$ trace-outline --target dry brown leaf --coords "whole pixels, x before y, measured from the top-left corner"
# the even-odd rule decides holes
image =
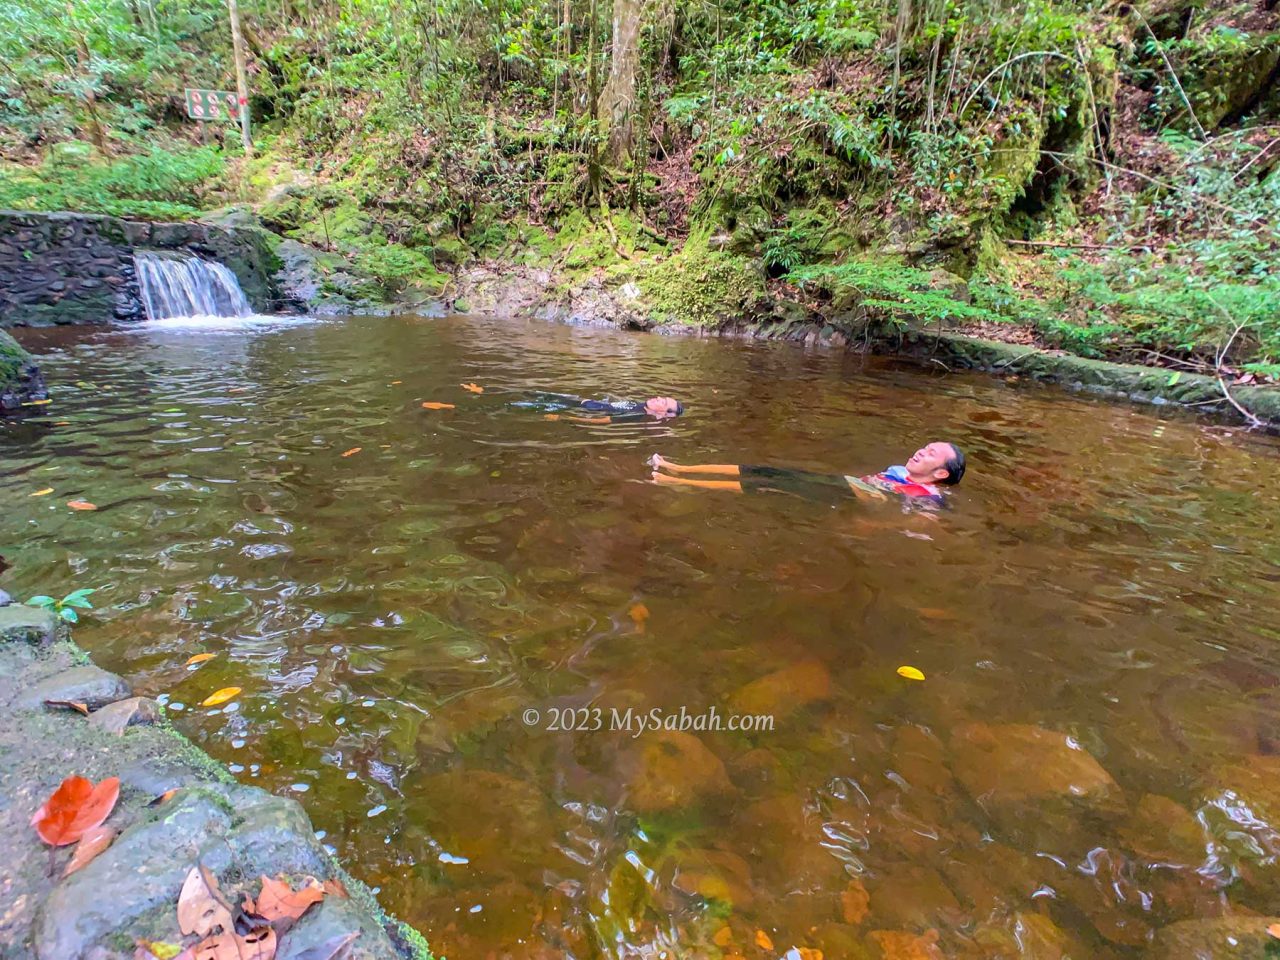
[[[323,882],[323,890],[326,895],[346,899],[350,896],[344,884],[340,879],[333,878]]]
[[[849,924],[858,925],[865,919],[869,908],[869,895],[861,881],[853,878],[841,895],[841,910],[844,921]]]
[[[293,890],[288,883],[262,876],[262,889],[256,901],[256,913],[271,921],[285,920],[296,921],[313,905],[324,899],[325,891],[321,884],[313,878],[308,877],[298,890]]]
[[[80,713],[87,717],[91,714],[85,703],[65,700],[50,700],[43,701],[46,706],[70,709]]]
[[[191,868],[180,892],[177,907],[178,921],[181,932],[186,935],[207,936],[218,927],[227,932],[232,930],[232,914],[219,892],[211,891],[200,869],[196,866]]]
[[[100,825],[91,829],[84,834],[74,849],[72,857],[62,874],[64,878],[81,869],[89,863],[112,844],[118,832],[113,828],[104,825]]]
[[[195,960],[271,960],[275,957],[278,943],[276,931],[268,926],[241,935],[225,932],[207,938],[196,945],[194,955]]]
[[[154,702],[148,698],[134,697],[107,705],[92,713],[89,720],[90,725],[122,737],[125,730],[129,725],[155,723],[160,717]]]
[[[362,447],[356,447],[349,449],[341,454],[341,457],[345,458],[350,457],[362,451]]]

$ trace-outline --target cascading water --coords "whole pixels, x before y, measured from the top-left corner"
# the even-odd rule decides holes
[[[134,258],[143,302],[148,318],[152,321],[175,318],[210,317],[249,317],[254,313],[234,274],[222,264],[181,253],[136,252]]]

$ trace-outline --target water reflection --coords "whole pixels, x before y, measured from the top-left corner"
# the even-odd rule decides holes
[[[1274,443],[1019,383],[939,376],[776,346],[679,341],[504,321],[365,319],[244,332],[33,334],[58,392],[51,417],[4,427],[1,532],[16,594],[99,586],[99,608],[78,638],[143,691],[185,705],[177,722],[246,781],[299,797],[337,852],[450,957],[803,956],[1127,956],[1173,921],[1273,909],[1278,883],[1280,681],[1269,656],[1279,635],[1280,491],[1270,483]],[[643,482],[649,453],[690,461],[777,462],[843,474],[882,468],[932,437],[954,438],[971,456],[954,508],[921,540],[896,510],[657,488]],[[689,412],[676,422],[611,427],[547,422],[508,403],[535,390],[681,397]],[[549,731],[552,711],[677,710],[771,714],[772,731]],[[193,706],[222,686],[243,687],[233,709]],[[902,663],[923,669],[923,685],[896,676]],[[99,505],[91,515],[65,509],[77,497]]]

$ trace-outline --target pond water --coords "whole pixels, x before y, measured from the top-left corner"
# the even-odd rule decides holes
[[[55,389],[50,415],[0,429],[0,550],[12,566],[2,584],[17,596],[99,588],[76,639],[143,693],[168,700],[177,725],[244,781],[299,798],[344,862],[450,960],[495,957],[983,957],[1137,957],[1153,931],[1175,921],[1275,909],[1280,775],[1280,488],[1273,440],[1014,381],[928,372],[788,346],[676,339],[494,319],[393,317],[229,328],[24,332]],[[676,489],[649,484],[645,459],[786,464],[840,474],[874,472],[934,438],[952,438],[969,452],[969,476],[935,523],[896,507]],[[540,390],[682,397],[688,414],[667,423],[596,425],[552,421],[509,404]],[[772,730],[619,731],[627,716],[680,715],[771,716]],[[198,707],[215,689],[243,688],[227,707]],[[903,664],[923,671],[923,683],[897,676]]]

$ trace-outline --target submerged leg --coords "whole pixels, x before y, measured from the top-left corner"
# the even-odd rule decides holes
[[[743,492],[741,483],[734,480],[701,480],[667,475],[654,470],[651,477],[652,481],[659,484],[682,485],[708,489],[729,491],[739,493]]]
[[[656,469],[665,469],[674,474],[693,473],[699,473],[723,476],[739,476],[741,471],[739,466],[735,464],[710,464],[680,465],[666,459],[660,455],[655,454],[650,463]]]

